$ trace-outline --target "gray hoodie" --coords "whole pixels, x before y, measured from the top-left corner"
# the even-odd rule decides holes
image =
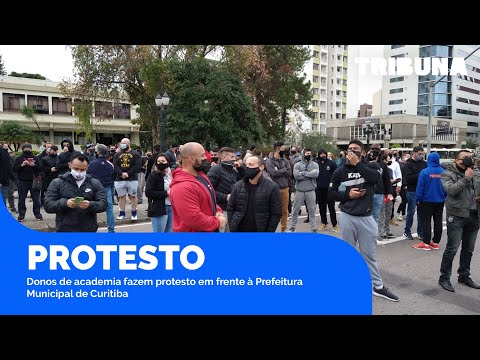
[[[294,165],[294,169],[293,173],[295,180],[295,190],[303,192],[312,191],[316,189],[317,183],[316,179],[319,174],[319,168],[316,162],[311,160],[307,162],[304,160],[302,155],[302,161],[298,162]]]

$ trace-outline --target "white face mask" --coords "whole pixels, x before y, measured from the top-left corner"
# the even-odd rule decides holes
[[[73,176],[75,180],[79,181],[84,179],[86,176],[86,171],[80,172],[78,172],[72,169],[71,172],[70,170],[72,176]]]

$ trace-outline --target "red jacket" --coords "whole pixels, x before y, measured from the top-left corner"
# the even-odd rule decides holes
[[[212,202],[210,194],[203,184],[190,174],[181,168],[177,168],[172,173],[172,180],[170,184],[170,197],[173,214],[173,232],[212,232],[218,229],[220,225],[220,221],[212,212]],[[197,176],[202,176],[206,181],[213,188],[208,178],[203,172],[199,172]],[[216,204],[216,212],[223,212],[221,208]]]

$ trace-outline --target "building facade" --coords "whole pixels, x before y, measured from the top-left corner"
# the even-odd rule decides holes
[[[313,56],[305,65],[304,71],[307,75],[307,80],[311,81],[313,94],[312,108],[313,116],[311,120],[311,130],[325,133],[327,126],[327,122],[333,120],[345,119],[347,108],[347,95],[348,45],[309,45],[311,51]]]
[[[428,117],[414,115],[400,114],[396,115],[337,120],[329,122],[329,126],[326,133],[341,149],[346,149],[350,140],[355,138],[360,140],[366,144],[379,144],[383,147],[390,147],[397,144],[404,148],[418,146],[427,147],[427,129]],[[448,120],[432,118],[432,147],[445,148],[460,148],[466,146],[466,137],[467,125],[465,121]],[[371,130],[370,134],[366,133],[369,126]]]
[[[371,104],[367,104],[365,103],[360,105],[360,109],[358,111],[357,117],[370,117],[372,114],[372,110],[373,106]]]
[[[480,136],[480,51],[466,60],[467,75],[456,74],[452,76],[448,75],[434,87],[432,110],[432,117],[444,119],[453,119],[467,122],[466,136],[477,140]],[[410,75],[394,76],[383,76],[382,115],[391,115],[408,114],[424,116],[429,116],[429,86],[431,82],[440,79],[442,75],[418,75],[414,73]],[[415,58],[448,58],[448,69],[453,57],[464,58],[478,47],[477,45],[386,45],[383,51],[386,58],[397,58],[410,57],[413,65]]]
[[[75,115],[75,98],[65,98],[58,88],[60,83],[51,81],[7,76],[0,76],[0,125],[5,121],[15,121],[25,125],[33,131],[39,132],[32,120],[25,118],[22,114],[22,108],[26,105],[33,108],[37,122],[41,130],[42,138],[51,142],[58,146],[64,138],[71,138],[76,149],[80,149],[85,143],[84,134],[79,130],[78,121]],[[140,144],[139,125],[132,125],[131,120],[137,117],[136,109],[127,101],[121,101],[115,104],[110,101],[98,101],[93,102],[93,110],[92,114],[93,128],[92,138],[94,143],[101,143],[106,145],[115,144],[125,137],[130,137],[132,144]]]

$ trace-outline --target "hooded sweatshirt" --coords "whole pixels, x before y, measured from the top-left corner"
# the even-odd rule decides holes
[[[434,152],[429,155],[426,168],[421,171],[418,177],[418,181],[416,191],[416,202],[423,202],[444,203],[446,196],[441,180],[441,175],[445,170],[440,165],[440,158],[438,154]]]
[[[223,212],[221,208],[216,204],[215,192],[207,176],[202,172],[198,172],[198,177],[200,177],[206,182],[213,192],[213,200],[211,194],[203,184],[192,175],[181,168],[177,168],[172,173],[172,180],[170,184],[170,199],[173,212],[173,232],[212,232],[217,230],[220,225],[219,219],[215,216],[217,212]]]
[[[78,151],[74,150],[73,142],[69,139],[65,139],[60,143],[62,144],[65,142],[69,143],[68,144],[68,151],[63,153],[63,148],[58,150],[62,152],[58,155],[57,160],[57,164],[56,168],[58,169],[59,176],[60,175],[70,171],[68,163],[72,160],[71,159],[80,154],[82,154]]]

